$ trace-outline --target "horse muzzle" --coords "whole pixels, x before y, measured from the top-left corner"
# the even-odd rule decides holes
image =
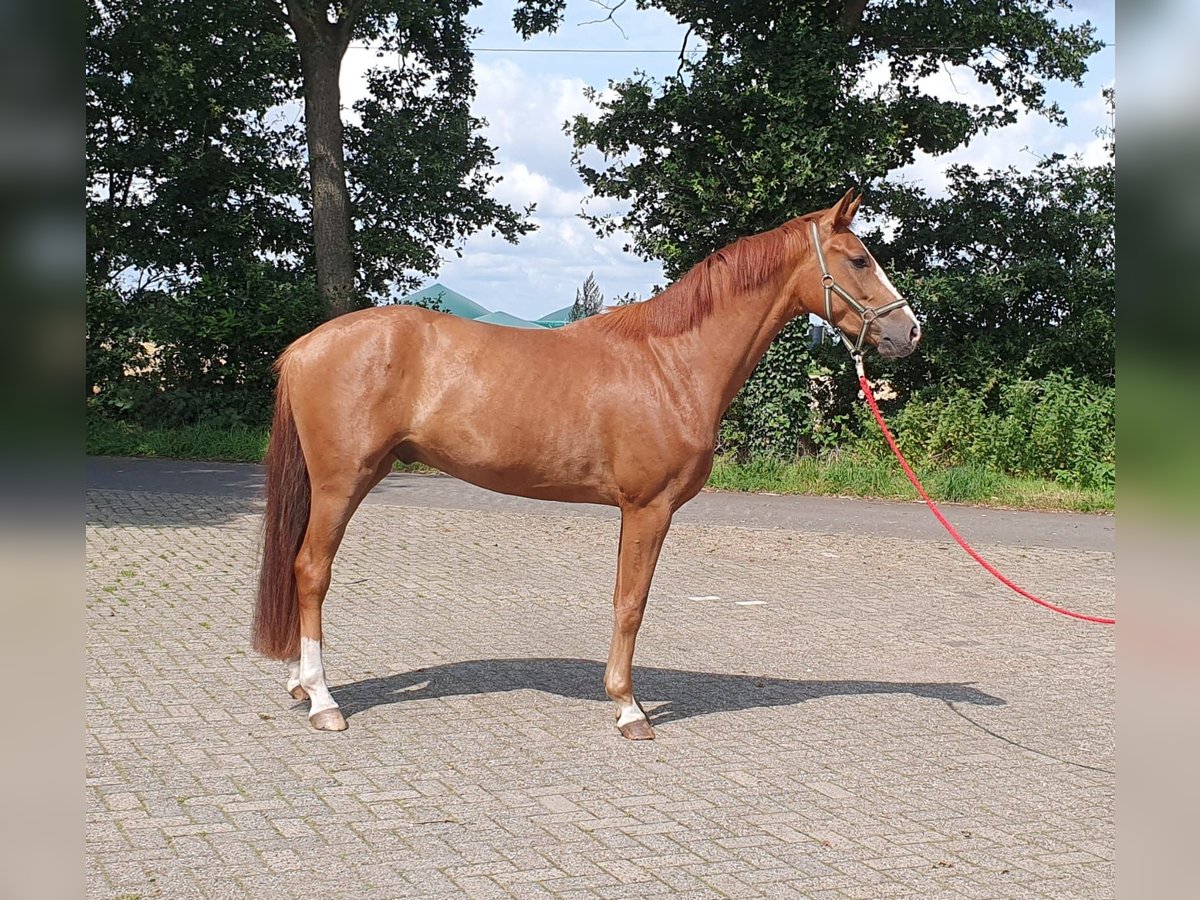
[[[910,317],[904,317],[895,323],[887,322],[886,318],[876,320],[881,332],[875,344],[876,349],[880,356],[887,358],[900,358],[908,356],[915,350],[921,339],[922,333],[920,324]]]

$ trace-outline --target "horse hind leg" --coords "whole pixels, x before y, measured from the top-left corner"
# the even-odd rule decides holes
[[[332,564],[348,523],[363,498],[391,469],[390,455],[369,475],[343,479],[340,483],[314,482],[308,527],[295,563],[295,570],[300,623],[300,654],[298,659],[289,662],[288,691],[297,700],[310,700],[309,722],[316,730],[343,731],[349,726],[329,690],[324,670],[322,647],[322,608],[331,580]]]
[[[605,691],[616,705],[616,724],[622,735],[631,740],[654,739],[654,732],[643,710],[634,697],[632,677],[632,662],[637,634],[642,620],[651,582],[662,545],[670,525],[671,510],[653,506],[642,508],[627,508],[622,511],[622,519],[616,585],[614,593],[614,621],[612,638],[605,674]]]
[[[288,661],[288,670],[287,689],[290,695],[295,699],[299,701],[308,700],[309,696],[301,684],[300,679],[300,657],[299,655]]]

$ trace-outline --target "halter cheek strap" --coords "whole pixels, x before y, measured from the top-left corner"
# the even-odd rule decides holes
[[[816,222],[810,222],[813,242],[822,274],[822,284],[824,292],[824,301],[825,321],[833,326],[831,294],[835,292],[860,316],[861,324],[856,342],[852,343],[839,328],[839,334],[844,344],[856,358],[860,358],[867,330],[872,321],[895,310],[908,305],[907,301],[900,298],[878,307],[871,307],[862,303],[837,283],[829,271],[822,248]]]

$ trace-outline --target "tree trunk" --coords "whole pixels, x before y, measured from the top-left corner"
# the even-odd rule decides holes
[[[289,18],[299,46],[304,81],[305,121],[312,200],[313,235],[318,291],[329,319],[359,308],[355,287],[356,268],[351,243],[351,217],[345,170],[343,126],[340,114],[340,65],[349,41],[352,20],[329,23],[321,13],[308,18],[299,5],[288,0]]]

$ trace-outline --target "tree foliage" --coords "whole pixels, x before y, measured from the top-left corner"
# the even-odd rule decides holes
[[[373,95],[355,105],[363,124],[347,127],[350,194],[356,223],[354,242],[362,294],[376,302],[385,302],[399,291],[411,289],[420,278],[411,274],[434,275],[441,266],[440,250],[457,247],[473,232],[483,227],[514,242],[534,228],[527,218],[533,211],[532,205],[519,212],[489,196],[498,178],[489,172],[495,162],[493,150],[480,133],[484,123],[468,113],[474,82],[458,87],[456,95],[443,90],[423,97],[422,77],[412,78],[403,70],[374,70],[368,77]],[[457,147],[455,154],[446,154],[447,147]]]
[[[1079,377],[1112,381],[1112,172],[1052,159],[1030,174],[952,169],[950,195],[940,200],[888,179],[914,158],[917,152],[944,154],[1030,110],[1060,124],[1064,114],[1046,95],[1047,80],[1081,83],[1088,57],[1100,47],[1091,24],[1063,25],[1054,16],[1060,0],[1002,0],[980,3],[843,0],[652,0],[689,28],[677,74],[659,80],[640,74],[589,93],[599,113],[577,116],[568,124],[577,169],[596,198],[621,201],[620,210],[589,217],[597,234],[630,233],[629,251],[662,261],[669,277],[677,277],[705,256],[740,236],[765,231],[796,215],[828,205],[851,184],[870,187],[872,211],[898,225],[890,246],[880,234],[864,236],[926,320],[926,341],[917,356],[897,364],[871,366],[892,379],[902,401],[921,385],[994,386],[1003,378],[1036,380],[1070,368]],[[788,455],[832,449],[860,426],[845,356],[837,346],[808,347],[806,322],[797,322],[781,333],[724,418],[721,445],[740,455]],[[936,81],[958,66],[967,67],[984,90],[974,94],[938,92]]]
[[[1078,400],[1089,391],[1106,397],[1115,383],[1115,172],[1112,163],[1096,166],[1052,156],[1026,174],[1009,169],[980,173],[967,166],[951,168],[948,194],[935,199],[911,185],[874,198],[890,217],[892,237],[886,242],[882,233],[863,235],[897,286],[910,299],[923,323],[924,336],[917,354],[902,360],[871,359],[871,376],[887,381],[901,422],[914,423],[910,440],[915,452],[940,465],[970,461],[996,465],[1019,457],[1018,448],[997,448],[989,457],[979,448],[1001,432],[989,425],[982,438],[962,444],[959,456],[946,449],[969,429],[939,430],[932,422],[940,415],[984,427],[994,415],[1006,419],[1005,441],[1017,440],[1017,425],[1036,421],[1031,415],[1009,416],[1001,407],[1015,396],[1054,404],[1056,423],[1069,422],[1074,414],[1109,431],[1071,444],[1075,448],[1111,442],[1113,421]],[[778,337],[726,414],[722,429],[722,447],[740,456],[790,456],[825,451],[846,443],[866,423],[859,415],[848,358],[838,343],[809,348],[805,322],[794,322]],[[1061,468],[1081,483],[1090,483],[1097,474],[1073,452],[1054,450],[1030,427],[1022,440],[1044,464],[1069,455],[1073,464],[1038,472],[1026,455],[1004,467],[1015,474],[1057,474]],[[980,408],[976,419],[963,414],[967,397]]]
[[[314,154],[294,106],[303,95],[311,61],[303,66],[284,9],[245,0],[216,4],[137,0],[115,4],[89,0],[86,72],[88,260],[89,284],[110,285],[121,275],[127,284],[187,280],[249,258],[312,267],[310,194],[302,180]],[[480,134],[485,123],[469,114],[474,88],[469,40],[475,33],[464,20],[478,0],[444,0],[420,5],[394,0],[344,3],[292,3],[295,15],[346,17],[334,73],[351,39],[376,44],[387,59],[368,75],[368,96],[355,105],[362,122],[345,130],[349,183],[342,185],[357,221],[344,235],[363,294],[377,300],[411,284],[412,273],[435,274],[440,255],[479,229],[490,229],[513,241],[531,228],[524,214],[490,198],[494,152]]]
[[[952,167],[947,195],[934,199],[910,185],[876,198],[892,219],[891,241],[881,233],[863,235],[898,287],[915,305],[925,333],[918,353],[900,361],[871,358],[870,373],[890,385],[898,425],[916,457],[941,466],[971,462],[1086,484],[1103,482],[1113,462],[1111,399],[1098,405],[1082,402],[1087,395],[1110,398],[1115,382],[1115,172],[1112,163],[1094,166],[1053,156],[1025,174],[1009,169],[980,173],[969,167]],[[874,428],[860,416],[847,356],[837,343],[810,348],[804,338],[807,324],[796,321],[781,333],[727,412],[722,429],[722,447],[740,456],[790,456],[824,451],[846,444],[863,427]],[[1106,448],[1088,463],[1080,448]],[[1054,441],[1048,440],[1045,421],[1055,421]],[[1061,435],[1087,427],[1071,442]],[[1008,407],[1023,397],[1019,416]],[[1029,410],[1046,403],[1045,416]]]
[[[915,187],[892,189],[883,204],[896,227],[890,242],[877,244],[879,256],[920,313],[926,330],[921,352],[895,366],[896,382],[907,390],[929,385],[980,387],[995,378],[1038,378],[1066,370],[1108,386],[1115,382],[1115,169],[1112,161],[1095,167],[1054,155],[1026,174],[1011,168],[980,173],[967,166],[951,167],[946,196],[934,198]]]
[[[87,173],[87,278],[90,286],[119,287],[191,280],[207,271],[228,270],[260,256],[289,257],[304,251],[304,228],[296,203],[302,170],[295,133],[282,128],[269,111],[292,98],[299,69],[281,25],[250,0],[201,5],[175,0],[126,0],[118,5],[89,0],[85,93]]]
[[[107,415],[158,423],[262,421],[270,404],[271,362],[284,345],[320,320],[307,259],[301,192],[302,160],[296,132],[287,128],[277,108],[293,97],[299,68],[279,22],[248,0],[203,5],[171,0],[104,3],[94,0],[88,4],[89,45],[86,63],[87,229],[86,385],[92,408]]]
[[[981,3],[833,0],[658,0],[657,4],[689,27],[689,39],[703,50],[697,57],[682,54],[678,73],[659,81],[641,73],[589,95],[601,112],[594,118],[579,114],[569,125],[578,171],[595,196],[626,201],[627,212],[596,215],[590,221],[601,235],[622,229],[632,234],[631,251],[663,261],[668,275],[675,278],[712,251],[743,235],[766,230],[797,214],[828,205],[850,185],[874,184],[913,160],[917,149],[936,154],[952,150],[982,131],[1012,122],[1022,108],[1062,121],[1062,111],[1045,97],[1046,79],[1081,80],[1087,58],[1100,46],[1090,25],[1062,26],[1050,16],[1060,0],[1015,0]],[[989,103],[937,96],[923,79],[949,66],[967,66],[995,96]]]
[[[106,288],[89,290],[86,345],[90,411],[106,417],[159,426],[205,424],[213,427],[268,424],[271,414],[274,379],[272,365],[282,348],[323,320],[312,280],[297,274],[290,280],[272,267],[250,264],[237,273],[208,272],[184,288],[142,290],[131,296]]]

